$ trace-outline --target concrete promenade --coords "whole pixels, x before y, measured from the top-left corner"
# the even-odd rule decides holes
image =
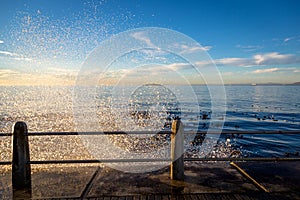
[[[234,167],[227,162],[185,162],[185,181],[172,181],[169,177],[169,167],[151,173],[135,174],[122,172],[106,167],[100,167],[96,165],[85,166],[73,165],[32,165],[32,188],[31,195],[32,199],[103,199],[107,200],[120,199],[143,199],[147,200],[154,199],[228,199],[300,199],[300,162],[237,162],[235,163],[262,187],[261,188]],[[13,194],[11,185],[11,171],[7,170],[5,171],[3,166],[0,166],[0,199],[13,199]],[[15,198],[23,199],[22,193],[14,194]],[[267,192],[262,189],[265,188]]]

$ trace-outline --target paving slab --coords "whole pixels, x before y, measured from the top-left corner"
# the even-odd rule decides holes
[[[63,167],[55,165],[47,166],[32,166],[31,185],[31,198],[35,199],[44,198],[63,198],[72,197],[76,198],[81,196],[87,184],[97,169],[98,167],[94,166],[78,167],[72,166],[74,167],[66,166]],[[11,177],[11,170],[6,172],[2,172],[0,179],[0,199],[13,199],[13,197],[17,199],[22,199],[25,197],[23,195],[24,191],[13,192],[12,188]]]
[[[169,168],[165,168],[155,172],[138,174],[121,172],[110,168],[104,168],[95,179],[92,187],[88,195],[90,197],[102,195],[109,195],[114,196],[125,195],[148,194],[161,194],[184,193],[219,193],[242,192],[257,191],[256,187],[251,184],[250,182],[234,169],[230,166],[228,162],[209,163],[197,162],[198,163],[186,164],[185,167],[185,181],[172,181],[169,177]]]
[[[80,197],[86,185],[89,181],[97,169],[97,167],[57,167],[53,166],[53,167],[45,169],[40,169],[36,171],[32,170],[33,171],[32,176],[32,198],[49,197]]]
[[[258,182],[271,192],[285,192],[287,193],[300,192],[300,162],[294,161],[296,162],[241,162],[235,163]]]
[[[0,199],[12,199],[12,189],[11,172],[8,166],[0,166]]]

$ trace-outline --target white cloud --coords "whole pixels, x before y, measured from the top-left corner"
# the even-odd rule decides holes
[[[294,39],[293,37],[290,37],[286,38],[282,41],[287,42],[291,40]]]
[[[0,51],[0,54],[8,56],[17,56],[17,54],[6,51]]]
[[[208,51],[213,48],[211,47],[213,46],[202,46],[196,43],[197,44],[189,45],[182,44],[174,43],[176,44],[172,44],[171,48],[176,48],[180,54],[188,54],[200,51]],[[142,31],[140,32],[136,32],[131,34],[132,37],[138,40],[143,42],[149,46],[149,47],[157,49],[158,52],[156,53],[161,54],[164,52],[162,51],[161,51],[160,47],[156,46],[146,34],[146,33]],[[151,54],[150,55],[154,54],[153,53],[153,50],[150,50]],[[145,51],[147,51],[146,49]],[[148,51],[149,53],[149,50]]]
[[[234,74],[234,72],[223,72],[222,75],[225,76],[233,76]]]
[[[3,44],[5,42],[2,40],[0,40],[0,44]]]
[[[0,77],[3,77],[1,78],[16,74],[20,73],[19,72],[9,69],[0,69]]]
[[[259,54],[258,54],[253,57],[257,65],[262,65],[279,64],[289,64],[296,63],[300,62],[300,57],[297,57],[291,54],[280,54],[277,52],[271,52],[273,53]]]
[[[300,70],[294,67],[287,67],[283,68],[268,68],[255,70],[250,73],[255,74],[268,73],[275,72],[279,72],[283,73],[281,72],[295,73],[300,72]]]
[[[213,48],[211,47],[213,46],[202,46],[197,43],[191,44],[190,45],[184,44],[175,43],[170,46],[171,50],[173,48],[175,48],[177,53],[178,51],[181,54],[190,54],[195,52],[204,51],[208,51]]]
[[[11,59],[19,61],[32,61],[32,59],[30,58],[28,58],[22,55],[6,51],[0,51],[0,57],[1,55],[4,56],[9,57]]]
[[[202,46],[201,50],[206,51],[210,51],[208,50],[212,49],[212,46]]]
[[[277,68],[269,68],[267,69],[259,69],[252,72],[254,74],[258,74],[267,73],[274,72],[280,70]]]
[[[32,59],[31,58],[21,57],[15,57],[12,59],[19,61],[32,61]]]
[[[149,47],[157,47],[151,42],[150,38],[145,35],[145,32],[141,31],[142,32],[136,32],[130,35],[132,36],[132,37],[136,39],[146,43]]]
[[[118,70],[112,70],[106,71],[103,73],[101,73],[100,78],[100,79],[113,78],[120,78],[125,75],[130,73],[132,71],[129,69],[120,69]]]
[[[59,73],[64,73],[62,74],[71,73],[73,74],[78,73],[78,70],[70,69],[55,67],[49,67],[48,70],[48,72]]]
[[[242,49],[244,51],[249,52],[258,50],[264,48],[262,46],[258,45],[236,45],[236,47]]]
[[[184,54],[188,54],[193,53],[199,51],[208,51],[213,47],[211,46],[202,46],[198,45],[196,46],[180,45],[180,48],[183,50],[179,53]]]
[[[175,71],[187,69],[193,69],[193,66],[191,64],[187,63],[173,63],[171,64],[163,66],[171,69]]]
[[[119,78],[125,75],[128,77],[138,77],[140,78],[144,77],[144,78],[157,76],[159,77],[167,74],[178,73],[178,71],[183,70],[193,70],[194,68],[191,64],[187,63],[171,63],[173,64],[161,65],[145,66],[132,69],[128,69],[110,70],[103,73],[101,78]]]
[[[281,54],[277,52],[270,52],[272,53],[258,54],[255,55],[251,58],[227,58],[219,59],[215,60],[215,63],[221,65],[225,65],[243,67],[248,67],[264,65],[268,65],[285,64],[289,64],[300,63],[300,57],[296,56],[292,54]]]
[[[16,71],[9,69],[0,69],[0,74],[5,74],[18,73]]]
[[[217,65],[228,65],[233,66],[246,67],[255,65],[255,62],[254,64],[253,60],[245,58],[225,58],[221,59],[218,59],[214,61]]]
[[[144,56],[143,59],[148,60],[150,60],[154,58],[164,59],[163,55],[166,53],[158,49],[140,49],[139,52],[145,55],[142,56]]]

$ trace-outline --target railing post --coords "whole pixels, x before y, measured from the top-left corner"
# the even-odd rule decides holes
[[[172,160],[170,172],[170,176],[171,180],[175,180],[182,181],[184,180],[184,154],[183,156],[184,150],[184,134],[183,132],[184,128],[182,123],[179,118],[176,118],[172,123],[171,145],[171,160]]]
[[[29,153],[28,132],[27,126],[25,122],[17,122],[14,126],[13,135],[13,149],[12,170],[12,185],[14,190],[26,190],[31,191],[31,170],[29,161],[30,161]]]

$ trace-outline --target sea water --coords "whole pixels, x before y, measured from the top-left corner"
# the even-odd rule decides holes
[[[172,118],[179,116],[185,126],[185,131],[193,131],[197,130],[204,131],[208,130],[212,119],[211,96],[207,86],[191,86],[196,98],[189,98],[185,92],[187,86],[173,86],[172,88],[179,91],[183,98],[177,96],[165,87],[159,87],[155,85],[136,87],[131,94],[124,94],[127,90],[120,88],[116,89],[111,86],[97,87],[94,98],[98,121],[102,131],[131,130],[169,130]],[[267,131],[300,130],[300,86],[273,86],[225,86],[226,94],[226,114],[219,120],[224,120],[223,129],[228,131]],[[78,103],[74,102],[74,93],[75,87],[69,86],[38,87],[34,86],[0,86],[0,132],[5,133],[11,132],[14,123],[21,120],[26,122],[30,132],[45,132],[78,131],[74,121],[74,109],[78,111]],[[240,152],[238,156],[251,157],[276,157],[299,156],[300,148],[300,134],[254,134],[250,135],[244,134],[237,137],[231,137],[231,135],[221,135],[213,151],[218,153],[217,157],[229,157],[231,152],[236,150]],[[80,139],[67,136],[45,136],[40,138],[36,137],[31,139],[32,159],[62,159],[87,158],[88,153],[83,149],[75,150],[77,145],[82,145]],[[150,140],[133,147],[134,140],[139,141],[139,138],[116,137],[111,139],[129,151],[155,148],[155,141]],[[0,137],[1,160],[10,160],[10,138]],[[197,150],[197,146],[206,145],[201,143],[194,145],[193,137],[187,139],[185,148],[188,156],[194,157],[201,156]],[[168,137],[155,139],[168,143]]]

